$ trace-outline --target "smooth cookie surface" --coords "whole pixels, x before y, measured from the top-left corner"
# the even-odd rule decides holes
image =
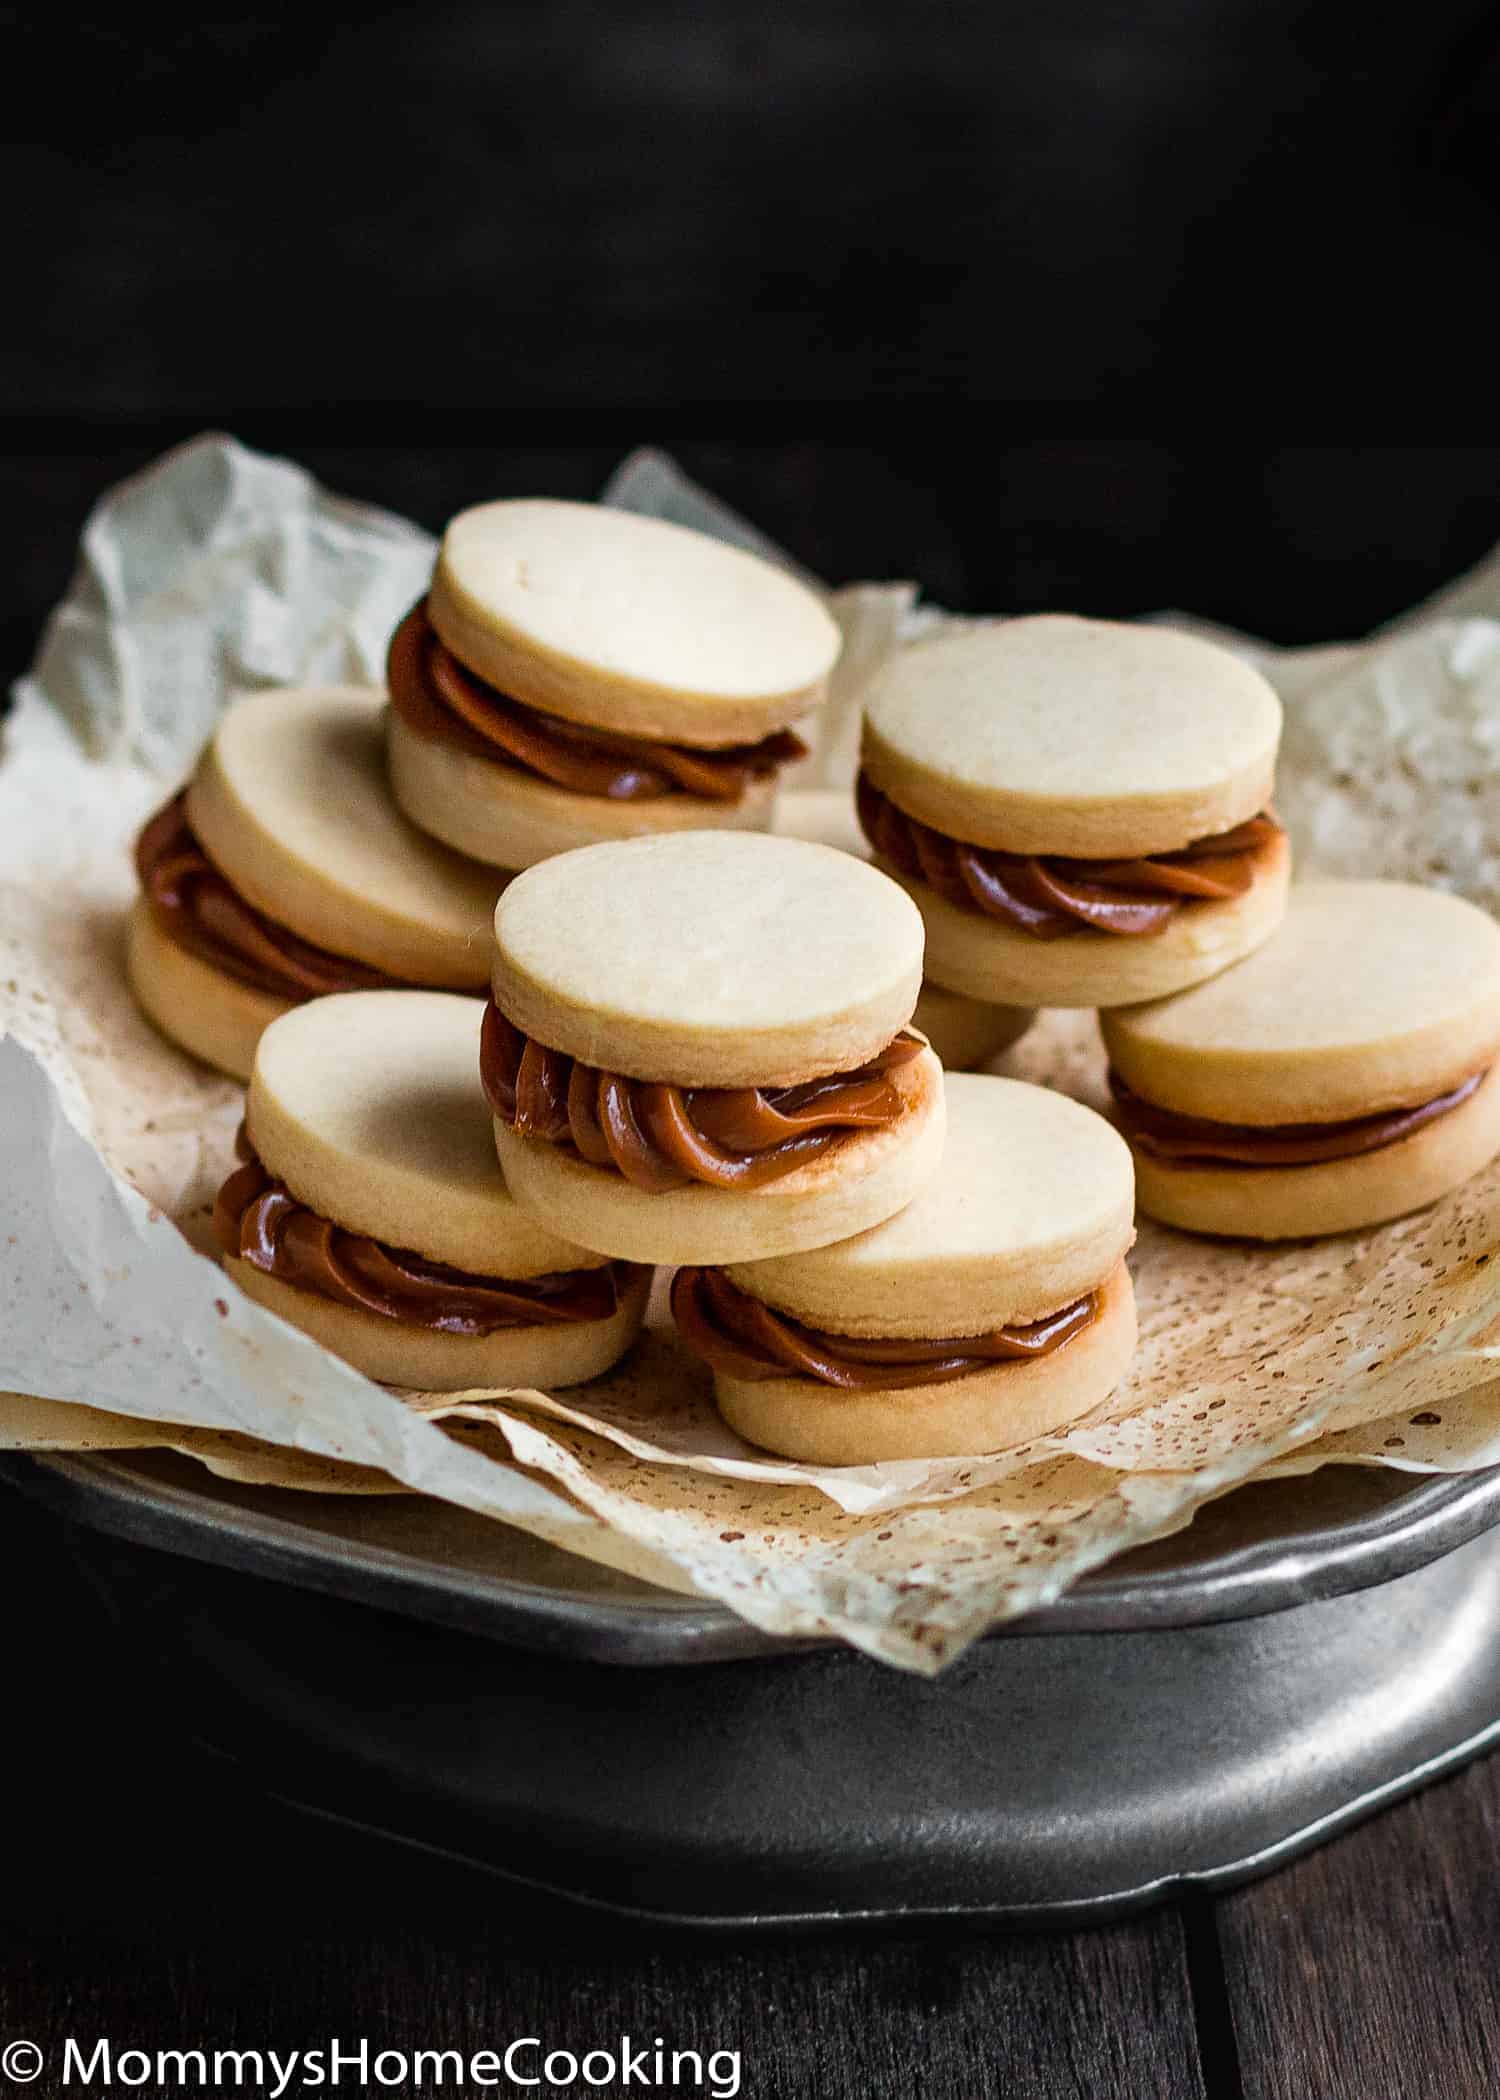
[[[387,789],[383,735],[384,695],[372,688],[319,687],[272,690],[243,696],[225,713],[187,791],[189,820],[211,860],[251,905],[313,944],[417,983],[477,991],[487,980],[489,927],[501,879],[418,830],[394,805]]]
[[[1094,858],[1169,851],[1231,828],[1257,813],[1270,800],[1281,721],[1278,697],[1260,673],[1216,645],[1169,629],[1046,615],[992,624],[908,646],[873,679],[866,701],[864,765],[876,785],[911,816],[953,837],[1011,852]]]
[[[908,896],[877,870],[827,847],[759,834],[698,832],[586,848],[532,867],[510,885],[495,911],[494,997],[509,1020],[537,1040],[592,1065],[640,1078],[716,1087],[786,1084],[857,1067],[884,1047],[908,1021],[922,975],[923,921]]]
[[[428,605],[440,638],[476,673],[516,699],[564,717],[643,735],[715,746],[750,741],[794,720],[817,702],[840,650],[840,631],[818,596],[786,571],[760,557],[675,524],[601,506],[543,499],[488,503],[457,515],[444,533]]]
[[[517,1279],[599,1264],[599,1257],[571,1243],[513,1200],[496,1161],[490,1114],[479,1080],[480,1001],[452,994],[375,990],[327,997],[293,1009],[261,1036],[248,1093],[249,1134],[265,1166],[308,1207],[348,1229],[472,1273]]]

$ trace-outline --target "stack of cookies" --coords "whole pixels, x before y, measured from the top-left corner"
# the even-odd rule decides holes
[[[1136,1337],[1127,1256],[1136,1205],[1187,1230],[1264,1238],[1348,1229],[1427,1203],[1500,1152],[1500,927],[1458,900],[1390,884],[1290,885],[1289,845],[1272,812],[1280,704],[1257,672],[1201,639],[1056,616],[975,628],[903,651],[871,685],[857,793],[770,830],[777,787],[838,655],[838,632],[818,598],[775,566],[677,527],[577,505],[520,501],[464,512],[446,532],[430,589],[391,640],[389,697],[343,689],[253,695],[230,708],[188,786],[142,834],[129,970],[144,1010],[188,1049],[250,1082],[239,1160],[215,1212],[227,1268],[248,1292],[381,1381],[429,1389],[567,1385],[605,1372],[635,1339],[659,1267],[682,1342],[708,1365],[725,1419],[765,1449],[824,1465],[965,1455],[1035,1438],[1101,1405],[1123,1377]],[[1011,1042],[1040,1004],[1098,1008],[1113,1065],[1114,1122],[1044,1087],[949,1072]]]
[[[1109,1008],[1169,993],[1213,975],[1252,950],[1273,931],[1285,911],[1291,863],[1286,837],[1269,812],[1282,715],[1276,694],[1259,674],[1220,648],[1173,631],[1048,615],[969,630],[903,651],[870,689],[857,797],[858,818],[880,864],[914,897],[927,925],[927,973],[959,995],[1023,1005]]]
[[[486,984],[489,925],[500,886],[494,873],[433,840],[402,817],[387,793],[383,748],[384,700],[364,688],[319,688],[247,694],[227,710],[188,784],[145,827],[135,849],[141,893],[129,919],[127,972],[140,1007],[162,1031],[201,1059],[236,1078],[248,1079],[260,1033],[273,1021],[307,999],[343,992],[418,986],[474,993]]]
[[[481,991],[488,979],[489,920],[507,873],[577,845],[644,834],[768,825],[780,770],[806,751],[790,725],[818,706],[840,647],[840,632],[817,595],[775,565],[682,527],[588,505],[525,500],[490,504],[457,516],[444,535],[429,594],[398,627],[389,651],[390,698],[356,687],[247,695],[230,706],[188,786],[144,830],[136,851],[142,894],[129,926],[129,975],[142,1008],[166,1034],[233,1077],[247,1079],[259,1031],[293,1004],[328,993],[402,986]]]
[[[961,1454],[1054,1427],[1101,1403],[1118,1381],[1134,1343],[1134,1304],[1122,1259],[1134,1231],[1130,1153],[1107,1121],[1064,1097],[1002,1078],[962,1077],[950,1123],[942,1066],[910,1021],[921,979],[922,918],[897,885],[861,860],[806,841],[720,830],[583,847],[538,864],[508,885],[495,912],[489,1004],[412,991],[318,999],[269,1025],[255,1053],[239,1167],[220,1195],[216,1221],[230,1271],[257,1297],[376,1377],[433,1388],[569,1382],[607,1369],[635,1336],[652,1268],[673,1268],[682,1339],[711,1365],[726,1418],[772,1450],[833,1463]]]
[[[788,573],[754,555],[671,523],[590,505],[509,500],[481,506],[455,517],[443,536],[429,592],[396,631],[388,660],[390,777],[396,800],[414,824],[475,859],[512,872],[574,847],[645,835],[768,825],[780,770],[807,753],[793,727],[820,702],[840,648],[840,631],[819,598]]]
[[[334,995],[292,1010],[264,1031],[258,1046],[238,1146],[240,1162],[218,1194],[214,1222],[228,1271],[246,1292],[379,1380],[422,1390],[565,1385],[596,1376],[617,1361],[641,1327],[650,1271],[576,1245],[514,1200],[499,1173],[479,1073],[480,1002],[439,992],[385,991]]]
[[[1048,615],[973,629],[906,651],[870,689],[857,798],[858,818],[877,861],[917,902],[926,924],[928,976],[969,999],[1099,1008],[1118,1123],[1133,1152],[1141,1211],[1181,1229],[1248,1239],[1294,1238],[1371,1226],[1435,1200],[1500,1154],[1500,928],[1481,910],[1443,893],[1387,882],[1290,884],[1289,845],[1271,810],[1281,707],[1256,670],[1205,640],[1167,630]]]

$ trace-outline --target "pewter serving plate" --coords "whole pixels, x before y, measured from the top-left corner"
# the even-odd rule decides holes
[[[1238,1492],[1208,1507],[1186,1533],[1112,1562],[1048,1609],[999,1629],[930,1683],[837,1648],[774,1640],[710,1603],[653,1589],[459,1510],[412,1498],[346,1499],[235,1487],[170,1454],[7,1459],[6,1474],[70,1518],[126,1625],[145,1634],[186,1731],[286,1798],[596,1903],[705,1925],[960,1912],[1021,1920],[1093,1918],[1143,1904],[1183,1883],[1223,1887],[1264,1870],[1485,1747],[1500,1727],[1500,1472],[1434,1479],[1347,1468]]]

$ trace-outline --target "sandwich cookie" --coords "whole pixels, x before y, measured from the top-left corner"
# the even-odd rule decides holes
[[[1264,941],[1284,912],[1290,865],[1287,839],[1269,810],[1281,717],[1277,696],[1259,674],[1223,649],[1170,630],[1047,615],[988,626],[906,648],[872,682],[867,701],[857,813],[879,861],[918,901],[927,925],[927,974],[966,996],[1022,1005],[1113,1006],[1169,993],[1213,975]]]
[[[980,1001],[947,990],[926,977],[912,1016],[913,1029],[925,1036],[946,1070],[981,1067],[1019,1039],[1036,1019],[1033,1009]],[[772,827],[782,835],[813,840],[867,860],[870,849],[859,828],[849,790],[795,790],[779,798]]]
[[[1130,1153],[1106,1120],[1069,1098],[1019,1081],[957,1074],[947,1080],[948,1127],[941,1167],[910,1206],[880,1226],[818,1251],[771,1260],[680,1268],[672,1284],[672,1306],[681,1338],[713,1368],[718,1406],[731,1426],[753,1443],[793,1459],[833,1465],[978,1454],[1028,1441],[1100,1405],[1123,1376],[1137,1338],[1134,1297],[1124,1258],[1134,1236]]]
[[[376,1380],[426,1390],[569,1385],[604,1372],[622,1355],[640,1329],[650,1272],[572,1245],[514,1202],[496,1165],[488,1112],[477,1076],[481,1004],[455,994],[391,991],[336,995],[285,1014],[266,1029],[257,1050],[240,1142],[241,1164],[218,1193],[214,1220],[227,1271],[246,1293]]]
[[[1135,1154],[1140,1206],[1154,1218],[1195,1232],[1269,1239],[1310,1236],[1369,1226],[1417,1209],[1454,1188],[1500,1153],[1500,928],[1482,909],[1444,892],[1391,882],[1321,881],[1294,885],[1285,922],[1261,949],[1220,976],[1180,995],[1103,1016],[1118,1120]]]
[[[385,783],[381,694],[366,688],[320,687],[259,692],[237,700],[223,716],[188,785],[147,824],[136,845],[141,892],[128,924],[128,971],[137,1002],[158,1028],[190,1052],[237,1078],[248,1077],[261,1030],[294,1005],[321,994],[413,984],[480,992],[488,980],[489,928],[500,878],[420,833],[392,806]]]
[[[694,833],[594,846],[537,865],[514,880],[496,907],[493,997],[485,1017],[481,1063],[500,1157],[515,1197],[580,1244],[636,1261],[743,1260],[825,1244],[871,1225],[907,1204],[938,1163],[943,1129],[942,1068],[909,1023],[921,977],[922,920],[902,891],[871,867],[817,844],[750,833]]]
[[[765,825],[781,767],[806,753],[790,726],[820,701],[840,647],[839,629],[816,595],[785,571],[747,552],[674,524],[586,504],[531,500],[490,503],[458,515],[444,533],[429,593],[398,628],[389,653],[389,766],[395,796],[412,820],[453,847],[502,868],[519,869],[569,848],[646,833]]]

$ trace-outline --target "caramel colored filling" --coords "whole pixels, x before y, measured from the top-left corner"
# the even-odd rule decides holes
[[[1100,1294],[1093,1293],[1033,1324],[1003,1327],[984,1334],[944,1339],[860,1339],[809,1328],[742,1291],[720,1269],[691,1266],[678,1269],[671,1288],[671,1310],[685,1344],[714,1369],[746,1382],[791,1376],[846,1390],[899,1389],[950,1382],[998,1363],[1033,1361],[1054,1353],[1098,1318]]]
[[[493,1111],[518,1133],[564,1147],[591,1165],[616,1171],[637,1188],[654,1193],[698,1183],[726,1189],[755,1189],[777,1180],[822,1154],[850,1132],[883,1127],[903,1112],[903,1095],[891,1076],[923,1052],[921,1039],[903,1032],[860,1069],[781,1088],[690,1088],[636,1079],[588,1066],[523,1034],[490,1001],[481,1032],[481,1077]]]
[[[242,1163],[225,1181],[214,1204],[214,1228],[222,1249],[268,1275],[334,1303],[421,1328],[450,1335],[481,1336],[510,1328],[572,1324],[610,1318],[617,1310],[633,1265],[620,1263],[511,1281],[467,1273],[341,1228],[301,1203],[264,1167],[242,1124],[235,1146]]]
[[[1226,901],[1245,894],[1281,828],[1271,813],[1262,813],[1228,831],[1167,854],[1112,860],[1016,855],[954,839],[906,815],[861,772],[856,788],[860,826],[876,852],[910,879],[923,882],[956,907],[995,919],[1043,941],[1083,932],[1136,937],[1157,934],[1182,910],[1198,903]]]
[[[169,939],[243,985],[290,1000],[354,990],[390,988],[402,983],[377,969],[319,948],[254,909],[211,863],[188,822],[184,790],[157,813],[140,832],[135,851],[136,869],[152,914]]]
[[[496,690],[467,669],[436,636],[423,599],[406,617],[392,638],[386,677],[393,705],[415,734],[453,744],[573,792],[622,802],[682,795],[720,803],[737,802],[751,782],[772,776],[780,766],[806,755],[806,745],[790,730],[779,730],[755,744],[721,749],[700,749],[632,737],[573,723],[525,705]]]
[[[1232,1165],[1239,1167],[1296,1167],[1355,1157],[1394,1144],[1459,1106],[1473,1095],[1486,1074],[1475,1074],[1454,1089],[1415,1106],[1397,1108],[1346,1121],[1268,1126],[1235,1125],[1178,1114],[1138,1096],[1113,1069],[1109,1075],[1119,1125],[1130,1144],[1148,1157],[1172,1164]]]

